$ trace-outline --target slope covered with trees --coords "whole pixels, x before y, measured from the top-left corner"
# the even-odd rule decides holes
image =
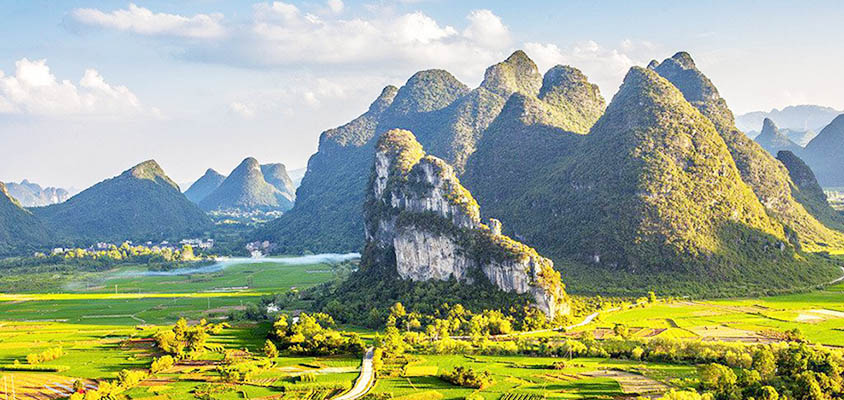
[[[830,229],[822,224],[813,216],[791,195],[794,184],[790,179],[786,168],[760,146],[736,128],[733,114],[713,83],[698,69],[690,55],[685,52],[680,52],[660,63],[652,61],[649,67],[668,80],[682,92],[687,101],[700,110],[700,112],[712,122],[726,144],[741,174],[742,180],[749,185],[766,209],[793,232],[803,248],[810,250],[824,250],[831,246],[844,248],[844,234]]]
[[[10,196],[4,184],[0,181],[0,255],[15,253],[21,253],[27,250],[37,249],[50,241],[53,235],[44,224],[29,211],[21,207],[20,203]]]
[[[135,166],[119,175],[92,186],[63,203],[34,209],[35,215],[41,218],[66,241],[81,242],[96,240],[120,241],[125,240],[151,240],[182,237],[200,234],[211,228],[211,222],[203,211],[185,197],[176,185],[153,159]]]
[[[307,173],[297,192],[297,203],[291,211],[260,229],[253,235],[254,239],[269,240],[276,245],[276,252],[321,251],[359,251],[363,246],[363,226],[361,222],[364,191],[374,150],[374,143],[381,134],[394,128],[411,130],[429,153],[443,159],[454,167],[458,174],[463,174],[470,156],[475,152],[489,126],[501,112],[511,95],[516,94],[535,99],[541,96],[570,109],[573,116],[580,113],[589,117],[564,118],[558,113],[551,117],[573,131],[585,132],[603,110],[603,100],[599,96],[591,98],[567,98],[568,94],[551,90],[570,77],[562,70],[546,75],[547,84],[543,85],[543,77],[534,63],[521,51],[517,51],[505,60],[488,68],[483,81],[477,88],[470,90],[445,70],[429,70],[416,73],[399,89],[387,87],[366,113],[346,125],[325,132],[321,135],[319,149],[310,159]],[[597,94],[597,87],[589,84],[587,89]]]
[[[198,203],[206,197],[217,188],[219,187],[226,177],[213,169],[210,168],[206,170],[203,176],[193,183],[184,193],[187,198],[194,203]]]

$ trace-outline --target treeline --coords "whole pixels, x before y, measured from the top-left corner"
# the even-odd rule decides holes
[[[265,345],[264,350],[267,355],[278,354],[274,343],[278,343],[278,347],[293,354],[310,355],[359,354],[364,353],[365,345],[358,334],[338,331],[332,328],[336,324],[331,316],[323,313],[309,314],[303,313],[294,319],[286,315],[280,315],[273,324],[269,337],[270,341]]]
[[[186,263],[191,263],[201,260],[204,255],[196,254],[192,246],[184,245],[177,249],[162,247],[133,246],[127,243],[118,246],[111,244],[107,249],[97,250],[91,250],[79,248],[64,249],[61,251],[50,254],[38,253],[29,257],[17,257],[0,260],[0,269],[32,268],[42,266],[68,265],[86,267],[93,270],[104,270],[120,264],[130,263],[151,265],[163,269],[173,268]]]

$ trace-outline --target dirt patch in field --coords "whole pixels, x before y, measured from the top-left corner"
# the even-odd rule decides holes
[[[844,312],[832,310],[824,309],[814,309],[809,311],[812,313],[830,316],[836,318],[844,318]]]
[[[12,392],[17,399],[43,400],[50,400],[68,397],[73,391],[72,387],[77,378],[68,377],[60,375],[43,373],[24,373],[15,372],[13,373],[3,373],[6,381],[4,386],[0,381],[0,399],[12,398]],[[83,383],[88,390],[96,390],[98,386],[96,381],[83,379]],[[3,391],[8,389],[8,393]]]
[[[668,386],[662,383],[647,377],[640,375],[622,371],[610,370],[601,370],[583,373],[581,375],[589,377],[599,377],[612,379],[619,383],[624,393],[630,395],[639,395],[650,398],[659,398],[670,389]]]
[[[143,381],[138,386],[147,387],[165,386],[171,384],[176,382],[176,380],[172,378],[164,377],[157,377],[153,378],[150,378]]]
[[[662,328],[658,328],[660,329],[650,329],[650,332],[647,333],[641,336],[647,338],[654,337],[666,331],[668,329]]]

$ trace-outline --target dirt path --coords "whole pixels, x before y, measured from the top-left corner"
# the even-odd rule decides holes
[[[624,393],[631,395],[638,395],[650,398],[659,398],[671,388],[660,382],[644,376],[627,372],[614,370],[600,370],[580,374],[589,377],[600,377],[613,379],[619,383]]]

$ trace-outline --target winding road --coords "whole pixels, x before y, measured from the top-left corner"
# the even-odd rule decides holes
[[[361,372],[357,380],[351,390],[334,399],[335,400],[355,400],[365,395],[369,390],[374,382],[374,374],[372,362],[374,352],[374,348],[368,348],[362,360]]]

